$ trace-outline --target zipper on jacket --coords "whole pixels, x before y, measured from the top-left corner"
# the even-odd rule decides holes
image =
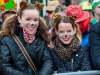
[[[72,73],[73,71],[73,58],[71,59],[72,63]]]

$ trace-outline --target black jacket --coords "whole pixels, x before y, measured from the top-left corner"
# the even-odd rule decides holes
[[[47,25],[50,30],[50,23],[49,25],[50,21],[50,18],[47,16],[45,16],[43,17],[46,22]]]
[[[0,21],[0,30],[1,30],[3,22]]]
[[[91,27],[90,31],[89,40],[89,49],[90,53],[93,66],[94,69],[99,70],[100,70],[100,22],[97,23],[97,24],[92,27]]]
[[[89,56],[89,54],[88,50],[84,47],[79,46],[81,47],[77,50],[79,51],[74,52],[72,55],[71,59],[65,60],[60,59],[58,56],[58,55],[54,49],[50,50],[51,53],[54,60],[54,68],[57,72],[58,73],[71,72],[77,72],[78,70],[85,71],[91,70],[91,64]]]
[[[0,75],[35,75],[35,74],[29,65],[25,58],[20,49],[13,38],[10,36],[6,36],[1,39],[0,54]],[[19,34],[17,34],[17,36],[20,40],[24,46],[27,51],[29,55],[33,61],[38,71],[38,75],[52,75],[53,71],[53,62],[48,49],[44,40],[38,37],[36,37],[35,41],[32,43],[28,45],[24,40],[24,38],[23,38],[21,33]]]

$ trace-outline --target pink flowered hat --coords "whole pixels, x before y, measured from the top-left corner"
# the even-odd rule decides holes
[[[67,16],[76,15],[77,17],[76,23],[77,22],[79,22],[84,20],[88,18],[89,17],[90,17],[88,12],[87,11],[83,11],[81,6],[79,5],[70,5],[65,9],[67,10],[66,13]]]

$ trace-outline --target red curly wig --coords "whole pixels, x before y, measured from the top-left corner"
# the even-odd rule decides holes
[[[82,21],[76,23],[80,24],[79,25],[80,29],[82,33],[83,34],[90,29],[90,25],[91,19],[89,16],[88,18]]]

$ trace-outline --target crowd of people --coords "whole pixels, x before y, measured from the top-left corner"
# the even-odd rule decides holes
[[[100,0],[93,0],[91,5],[91,3],[87,1],[82,2],[78,5],[70,5],[66,6],[62,4],[59,4],[58,0],[49,1],[46,8],[46,15],[42,17],[40,16],[40,12],[41,10],[44,6],[44,4],[40,3],[31,4],[26,2],[27,1],[22,0],[20,3],[20,7],[18,11],[16,12],[13,10],[7,10],[0,13],[0,75],[51,75],[55,73],[61,73],[74,72],[83,71],[100,70],[100,43],[100,32],[99,34],[100,28]]]

